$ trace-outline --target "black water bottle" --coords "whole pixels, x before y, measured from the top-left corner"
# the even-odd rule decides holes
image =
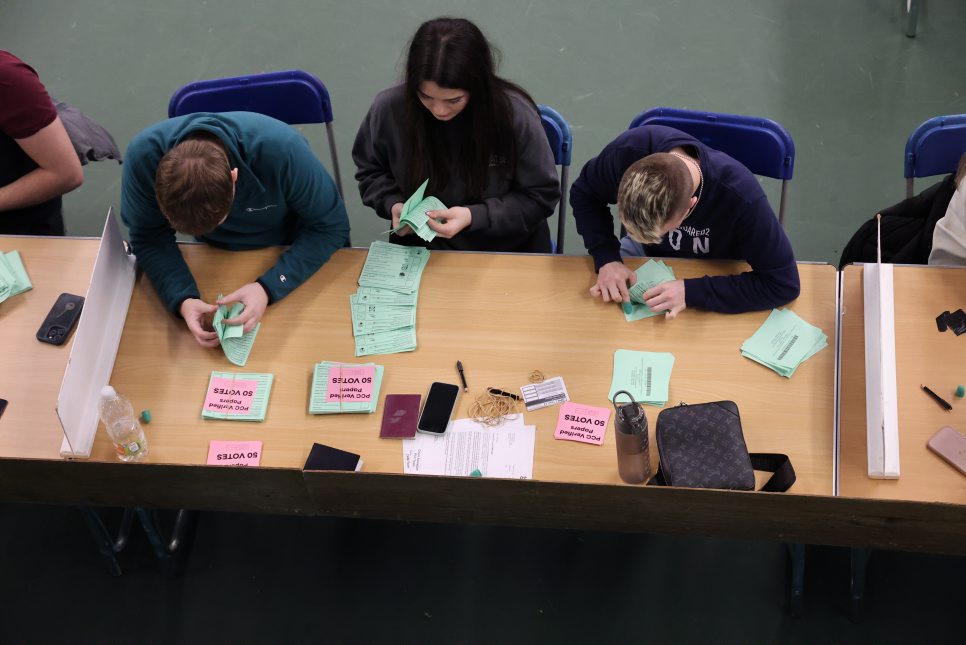
[[[629,392],[621,390],[615,393],[613,403],[615,410],[615,433],[619,475],[624,482],[630,484],[642,484],[650,478],[651,472],[649,453],[648,423],[642,406],[635,401]],[[620,394],[626,395],[631,401],[625,404],[618,404],[617,399]]]

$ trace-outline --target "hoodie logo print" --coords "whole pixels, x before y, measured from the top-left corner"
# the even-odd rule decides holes
[[[278,206],[275,204],[269,204],[262,207],[247,207],[244,211],[249,212],[263,211]]]

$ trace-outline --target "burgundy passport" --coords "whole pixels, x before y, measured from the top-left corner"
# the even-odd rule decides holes
[[[410,438],[415,437],[417,427],[421,398],[420,394],[386,394],[380,434],[380,438]]]

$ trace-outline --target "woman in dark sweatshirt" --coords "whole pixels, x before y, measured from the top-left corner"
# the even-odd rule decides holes
[[[448,208],[429,212],[429,225],[438,235],[427,245],[432,249],[529,252],[551,252],[550,234],[547,222],[559,199],[559,184],[553,159],[534,101],[522,88],[495,75],[493,51],[478,27],[465,19],[439,18],[421,24],[409,47],[404,81],[379,92],[359,129],[352,151],[362,201],[397,228],[404,201],[428,178],[426,194],[435,196]],[[401,244],[425,244],[405,226],[392,240]]]

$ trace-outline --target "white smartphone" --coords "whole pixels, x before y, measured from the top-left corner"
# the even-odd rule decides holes
[[[456,407],[460,392],[460,388],[456,385],[438,382],[433,382],[423,405],[417,426],[417,431],[422,433],[438,435],[445,433],[449,422]]]
[[[946,426],[941,429],[926,442],[928,448],[966,476],[966,438],[950,426]]]

